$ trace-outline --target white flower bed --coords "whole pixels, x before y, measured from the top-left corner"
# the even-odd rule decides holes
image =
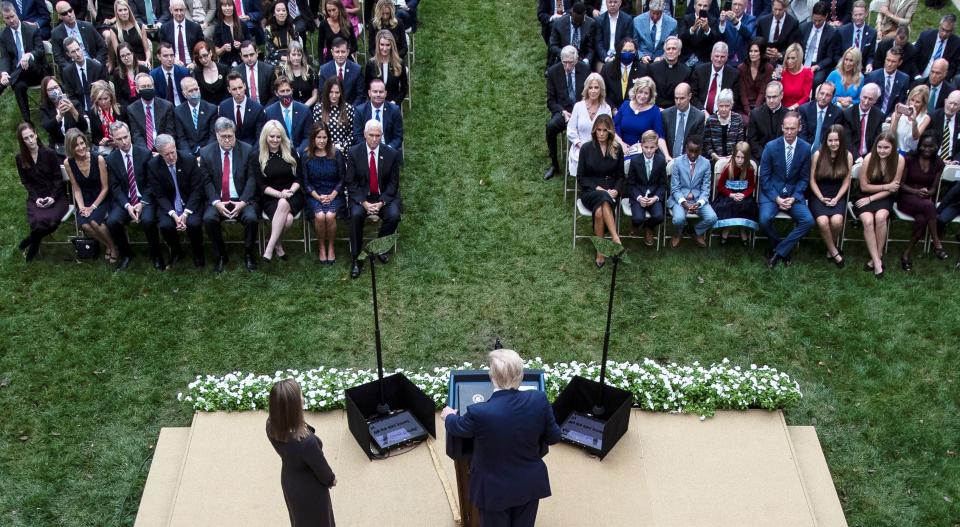
[[[717,410],[759,408],[771,410],[786,408],[797,402],[802,396],[798,383],[774,368],[752,364],[747,368],[731,365],[728,359],[706,367],[694,362],[691,366],[663,365],[645,358],[642,363],[608,362],[607,384],[633,392],[635,406],[646,410],[711,415]],[[186,392],[178,394],[178,400],[188,403],[195,411],[248,411],[268,408],[269,391],[277,380],[293,377],[301,384],[307,411],[325,411],[344,408],[344,390],[376,379],[376,371],[319,367],[304,371],[294,370],[278,371],[271,375],[258,375],[235,372],[220,376],[199,376],[190,383]],[[600,364],[576,362],[549,364],[537,358],[524,364],[527,368],[544,370],[547,395],[552,401],[575,374],[593,380],[599,379]],[[455,367],[411,370],[398,369],[435,401],[438,408],[447,403],[449,371],[457,369],[478,369],[469,362]]]

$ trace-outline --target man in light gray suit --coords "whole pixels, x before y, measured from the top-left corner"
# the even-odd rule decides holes
[[[671,239],[671,246],[675,248],[679,246],[683,229],[688,214],[699,216],[701,220],[695,225],[695,240],[698,246],[706,247],[705,232],[717,222],[717,217],[709,202],[710,196],[712,171],[709,161],[701,156],[702,141],[699,135],[689,135],[686,140],[686,155],[674,158],[671,172],[670,197],[667,203],[671,210],[674,233]]]
[[[691,86],[684,82],[677,85],[674,91],[674,99],[675,105],[665,110],[662,115],[665,135],[664,139],[669,150],[672,158],[681,157],[685,151],[686,138],[694,135],[702,137],[704,129],[705,115],[703,111],[691,106]]]

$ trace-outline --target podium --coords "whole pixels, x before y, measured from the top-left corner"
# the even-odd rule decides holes
[[[469,499],[469,471],[473,450],[473,439],[453,437],[446,434],[446,453],[454,462],[458,499],[460,507],[463,527],[479,527],[480,521],[479,512]],[[448,385],[448,406],[457,410],[459,415],[463,415],[469,411],[469,406],[487,400],[493,392],[494,388],[487,370],[457,370],[450,373]],[[544,374],[543,370],[525,369],[519,390],[545,390]]]

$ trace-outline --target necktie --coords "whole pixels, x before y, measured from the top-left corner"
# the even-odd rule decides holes
[[[20,31],[13,31],[17,52],[17,62],[19,62],[23,54],[23,48],[20,33]]]
[[[929,76],[933,63],[942,56],[943,48],[943,41],[939,39],[937,45],[929,61],[924,70],[923,75],[925,77]]]
[[[241,129],[243,123],[242,121],[242,117],[241,106],[235,104],[236,112],[236,123],[238,131],[239,133],[240,127]]]
[[[714,71],[712,77],[710,85],[706,102],[705,109],[708,113],[713,113],[715,110],[715,101],[717,93],[718,88],[717,83],[718,85],[718,72]]]
[[[154,148],[154,125],[151,106],[149,105],[144,105],[145,113],[145,121],[146,143],[147,149],[152,151]]]
[[[818,112],[817,123],[814,140],[813,149],[815,151],[819,148],[820,144],[822,125],[823,127],[824,116],[825,110],[821,108]]]
[[[343,82],[343,66],[338,66],[337,70],[338,70],[337,76],[339,81]]]
[[[804,65],[809,67],[812,63],[815,60],[818,46],[819,34],[819,28],[814,28],[808,41],[807,47],[807,51]]]
[[[682,155],[683,151],[683,146],[686,116],[686,112],[678,112],[679,120],[675,134],[672,153],[673,157],[678,157]]]
[[[574,72],[567,73],[567,85],[568,97],[571,104],[575,103],[576,99],[575,92],[575,81]]]
[[[579,27],[573,26],[572,36],[571,41],[573,46],[579,49],[580,47],[580,32]]]
[[[746,0],[745,9],[745,14],[752,15],[753,15],[752,8],[752,0]]]
[[[178,33],[177,38],[178,53],[180,60],[183,64],[187,64],[186,49],[183,32],[183,25],[178,23],[177,28]]]
[[[773,37],[773,42],[779,41],[781,29],[781,22],[778,18],[776,21],[775,29]]]
[[[650,35],[653,46],[655,49],[657,46],[657,24],[655,23],[651,25],[651,33]]]
[[[648,178],[648,180],[652,173],[652,159],[648,158],[645,158],[646,170],[646,174]]]
[[[225,151],[223,159],[221,185],[220,201],[226,202],[231,201],[230,188],[230,179],[232,175],[230,157],[230,151]]]
[[[234,0],[235,5],[235,9],[238,16],[244,16],[245,14],[243,6],[242,0]]]
[[[837,0],[832,0],[831,2],[831,6],[830,11],[831,15],[830,17],[831,21],[837,21],[838,17],[837,16]]]
[[[290,108],[284,108],[284,117],[285,125],[287,130],[288,138],[292,139],[293,136],[292,131],[292,121],[291,112]]]
[[[16,0],[17,9],[17,13],[22,19],[23,13],[23,5],[22,0]]]
[[[949,161],[951,150],[952,152],[951,143],[952,135],[950,131],[950,124],[954,118],[944,115],[944,127],[942,133],[942,138],[939,151],[939,156],[945,161]]]
[[[867,152],[866,140],[866,136],[867,120],[868,114],[862,112],[861,117],[860,127],[861,125],[860,138],[859,154],[862,158]]]
[[[177,173],[175,165],[168,165],[168,167],[173,183],[175,191],[174,208],[177,215],[183,214],[184,206],[177,179]]]
[[[249,90],[251,99],[256,102],[259,102],[259,97],[258,90],[256,82],[256,75],[255,66],[249,66]]]
[[[937,105],[937,100],[939,91],[942,85],[940,86],[932,87],[931,89],[930,98],[928,104],[928,114],[932,114],[935,110]]]
[[[696,162],[691,160],[690,165],[690,181],[693,182],[694,180],[695,175],[696,171]],[[693,196],[692,195],[692,190],[688,195],[688,199],[692,200]]]
[[[79,69],[81,86],[84,96],[84,109],[89,111],[90,105],[90,88],[87,82],[87,78],[85,72],[85,67],[80,67]]]
[[[786,152],[786,173],[785,175],[788,179],[790,176],[790,170],[792,165],[793,157],[793,153],[794,145],[787,145]]]
[[[630,72],[630,68],[622,67],[621,86],[622,97],[625,98],[627,97],[628,89],[628,84]]]
[[[859,49],[861,40],[862,28],[857,28],[854,43],[854,47],[855,47]]]
[[[145,3],[146,19],[148,25],[152,25],[156,22],[154,9],[153,5],[152,0],[145,0],[144,3]]]
[[[299,18],[300,14],[299,8],[296,0],[290,0],[287,5],[289,12],[290,17],[294,19]]]
[[[172,73],[168,71],[167,76],[167,86],[166,88],[168,101],[175,105],[175,93]]]
[[[369,181],[369,186],[370,194],[375,194],[379,195],[379,185],[377,168],[377,164],[375,156],[375,152],[371,149],[369,159],[369,172],[370,176]]]
[[[129,203],[134,206],[140,202],[134,170],[130,154],[129,153],[125,155],[128,181]]]
[[[888,112],[888,107],[889,103],[892,98],[891,96],[893,89],[893,76],[888,74],[885,85],[885,89],[883,101],[883,112],[886,113]]]
[[[382,124],[381,115],[381,108],[377,108],[379,109],[376,109],[376,120]]]

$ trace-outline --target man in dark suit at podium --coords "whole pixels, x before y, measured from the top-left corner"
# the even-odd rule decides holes
[[[441,414],[448,435],[474,439],[474,449],[469,478],[470,499],[480,512],[481,527],[518,527],[535,525],[539,499],[550,497],[551,493],[546,464],[541,460],[547,451],[547,446],[559,442],[561,433],[546,395],[540,391],[518,391],[523,375],[523,362],[514,350],[498,349],[490,352],[490,376],[495,391],[487,401],[471,405],[465,415],[459,416],[453,408],[445,407]]]

